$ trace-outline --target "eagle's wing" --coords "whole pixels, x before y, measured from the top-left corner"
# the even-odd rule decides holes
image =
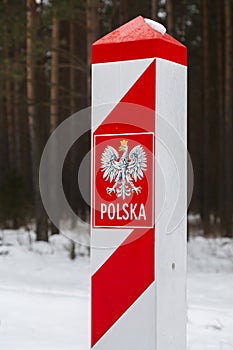
[[[129,155],[130,161],[128,165],[128,171],[135,181],[137,181],[137,179],[142,179],[144,175],[143,172],[146,171],[147,167],[147,157],[145,152],[142,146],[140,145],[136,145],[131,151]]]
[[[106,180],[104,181],[110,180],[111,183],[113,179],[115,179],[121,169],[117,160],[119,157],[119,155],[117,151],[113,147],[109,146],[107,146],[102,154],[101,163],[102,172],[104,172],[103,177]]]

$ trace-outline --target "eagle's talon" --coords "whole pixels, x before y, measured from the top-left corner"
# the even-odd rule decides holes
[[[137,196],[140,192],[141,194],[142,188],[142,187],[136,187],[132,190],[135,192],[136,192]]]
[[[109,186],[106,190],[107,194],[111,196],[113,191],[115,194],[115,189],[113,188],[109,188]]]

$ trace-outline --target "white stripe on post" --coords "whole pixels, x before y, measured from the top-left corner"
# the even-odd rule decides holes
[[[156,272],[156,288],[157,332],[156,337],[158,350],[165,349],[181,350],[186,349],[186,221],[186,213],[183,212],[184,216],[183,220],[174,232],[168,233],[165,231],[177,197],[177,190],[181,185],[181,205],[186,206],[186,194],[187,190],[186,179],[186,171],[187,163],[185,150],[187,146],[186,134],[187,126],[186,118],[187,112],[187,67],[161,59],[156,59],[156,129],[159,136],[164,135],[168,130],[162,130],[165,124],[161,122],[161,118],[165,119],[176,130],[184,144],[183,154],[175,148],[172,149],[172,159],[160,139],[156,137],[156,157],[159,164],[164,171],[163,173],[166,186],[166,200],[162,214],[156,225],[157,258],[156,263],[157,267]],[[160,206],[163,196],[160,192],[160,178],[156,177],[156,207]],[[179,158],[182,166],[179,180],[179,177],[174,160]],[[179,183],[182,178],[186,180],[182,183]]]

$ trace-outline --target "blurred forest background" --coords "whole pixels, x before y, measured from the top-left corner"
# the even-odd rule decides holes
[[[37,240],[48,241],[48,232],[57,233],[57,228],[50,224],[42,205],[39,193],[38,180],[38,169],[42,150],[51,132],[68,116],[90,105],[91,44],[99,38],[129,20],[139,15],[157,20],[166,26],[168,32],[188,47],[189,55],[189,150],[194,165],[195,186],[189,213],[195,214],[198,220],[191,220],[189,226],[190,232],[201,231],[206,235],[219,235],[233,237],[233,149],[232,144],[233,128],[232,124],[233,114],[232,45],[233,25],[232,12],[233,0],[63,0],[0,0],[0,228],[17,228],[35,222],[36,228]],[[64,186],[67,197],[73,209],[84,220],[89,220],[89,210],[78,190],[74,190],[77,177],[78,166],[89,148],[90,137],[87,133],[82,140],[73,146],[67,157],[64,169]]]

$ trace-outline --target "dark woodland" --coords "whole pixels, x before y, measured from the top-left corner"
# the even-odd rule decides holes
[[[188,144],[194,170],[194,191],[189,210],[190,216],[198,219],[189,221],[189,234],[201,233],[207,236],[222,236],[233,237],[233,83],[232,51],[233,47],[233,0],[71,0],[0,0],[0,7],[0,228],[17,228],[34,223],[38,240],[48,241],[48,234],[58,233],[58,229],[49,222],[41,201],[38,183],[38,169],[43,148],[49,136],[58,125],[72,114],[90,105],[91,59],[91,44],[99,38],[131,19],[139,15],[156,20],[165,25],[169,33],[187,46],[189,55]],[[74,211],[85,221],[89,221],[89,209],[75,185],[79,165],[90,147],[90,136],[88,133],[70,149],[64,166],[63,183],[67,198]]]

